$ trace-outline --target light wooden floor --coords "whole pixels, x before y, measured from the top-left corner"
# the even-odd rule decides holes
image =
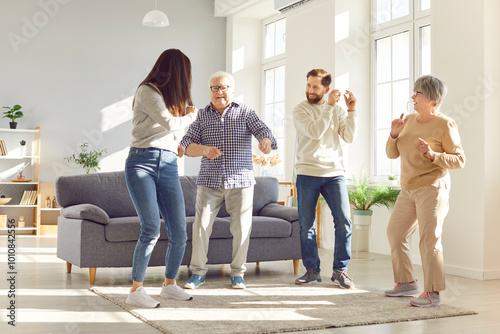
[[[16,250],[16,327],[8,326],[6,318],[6,309],[12,299],[8,298],[7,271],[7,236],[0,236],[0,262],[3,273],[0,277],[0,333],[159,333],[155,329],[145,324],[122,309],[88,291],[88,269],[83,269],[73,266],[73,273],[67,275],[65,263],[56,257],[56,239],[52,237],[18,236]],[[490,281],[481,281],[453,276],[447,276],[448,290],[442,294],[442,302],[478,311],[479,315],[399,323],[331,329],[307,332],[317,334],[340,333],[500,333],[500,280]],[[392,286],[392,271],[389,256],[375,255],[375,261],[353,260],[349,266],[349,272],[357,284],[386,289]],[[260,263],[260,267],[249,263],[246,277],[257,276],[264,280],[269,276],[280,276],[284,279],[292,281],[296,278],[290,261]],[[129,285],[130,268],[123,269],[97,269],[96,284],[100,286]],[[225,280],[229,283],[229,273],[225,271],[226,266],[210,266],[207,282],[218,280]],[[145,285],[160,285],[163,279],[163,268],[148,268]],[[330,275],[332,259],[331,251],[321,250],[323,275]],[[188,269],[184,266],[181,271],[180,283],[184,283],[188,276]],[[417,268],[417,277],[422,281],[420,268]],[[205,333],[211,333],[209,327]]]

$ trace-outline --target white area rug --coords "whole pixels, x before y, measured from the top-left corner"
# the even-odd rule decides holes
[[[160,301],[161,307],[154,309],[144,309],[132,307],[125,303],[130,287],[91,287],[91,291],[121,307],[143,321],[164,333],[274,333],[320,329],[335,327],[354,326],[429,319],[465,315],[477,314],[476,312],[446,305],[428,308],[417,308],[409,305],[409,297],[391,298],[383,296],[383,291],[360,287],[352,290],[346,290],[336,287],[327,276],[323,278],[323,283],[305,286],[293,285],[293,279],[286,283],[281,279],[261,278],[247,279],[247,289],[243,290],[232,289],[229,282],[208,282],[200,288],[190,291],[195,298],[190,301],[181,301],[162,299],[159,295],[161,287],[146,287],[146,291],[154,298]]]

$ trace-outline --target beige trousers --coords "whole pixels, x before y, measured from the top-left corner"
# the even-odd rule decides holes
[[[395,283],[411,282],[415,279],[411,262],[408,239],[419,227],[420,241],[419,245],[424,276],[424,291],[428,292],[445,290],[445,280],[443,254],[441,239],[444,220],[449,210],[449,187],[444,180],[440,180],[438,187],[430,186],[407,191],[402,190],[396,201],[387,229],[387,233],[391,249],[391,254]]]
[[[231,277],[239,276],[243,277],[246,270],[245,263],[246,262],[252,224],[252,217],[254,186],[245,188],[231,189],[212,189],[207,187],[197,186],[197,193],[195,220],[193,224],[191,265],[193,273],[203,276],[207,273],[208,269],[206,264],[208,260],[207,256],[209,244],[209,240],[215,218],[220,208],[225,201],[226,205],[226,209],[230,216],[230,231],[233,237],[231,271]]]

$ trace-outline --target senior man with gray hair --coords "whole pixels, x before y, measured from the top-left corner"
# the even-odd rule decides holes
[[[226,209],[230,216],[230,229],[233,239],[231,270],[231,284],[233,288],[245,289],[244,275],[251,230],[254,186],[255,182],[253,172],[251,143],[252,135],[259,141],[259,148],[265,155],[278,146],[270,130],[258,117],[253,109],[244,103],[233,101],[235,85],[233,75],[220,71],[212,75],[209,80],[211,103],[199,111],[197,119],[189,128],[179,145],[186,148],[186,155],[192,157],[202,156],[200,169],[197,180],[197,194],[195,220],[193,225],[191,266],[193,274],[183,287],[190,289],[197,288],[206,281],[208,246],[214,220],[222,204],[226,202]]]

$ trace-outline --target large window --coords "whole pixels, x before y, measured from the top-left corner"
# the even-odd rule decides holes
[[[267,59],[284,54],[286,50],[285,38],[286,36],[286,21],[285,17],[277,20],[269,22],[264,24],[265,35],[264,39],[265,41],[264,54],[264,58]]]
[[[271,168],[272,175],[283,179],[285,172],[284,164],[285,158],[285,130],[284,126],[285,112],[285,87],[286,33],[286,19],[284,18],[266,20],[262,23],[264,32],[263,41],[262,72],[263,70],[263,91],[262,95],[263,113],[263,120],[271,129],[278,143],[278,152],[280,156],[281,163],[276,166]]]
[[[411,101],[411,96],[413,89],[413,82],[421,75],[431,73],[430,24],[429,14],[430,2],[423,0],[372,0],[374,9],[371,35],[373,56],[372,61],[373,80],[372,84],[373,131],[373,173],[375,177],[385,178],[387,175],[400,174],[400,161],[388,159],[385,152],[385,147],[390,131],[391,121],[403,114],[414,113]]]

